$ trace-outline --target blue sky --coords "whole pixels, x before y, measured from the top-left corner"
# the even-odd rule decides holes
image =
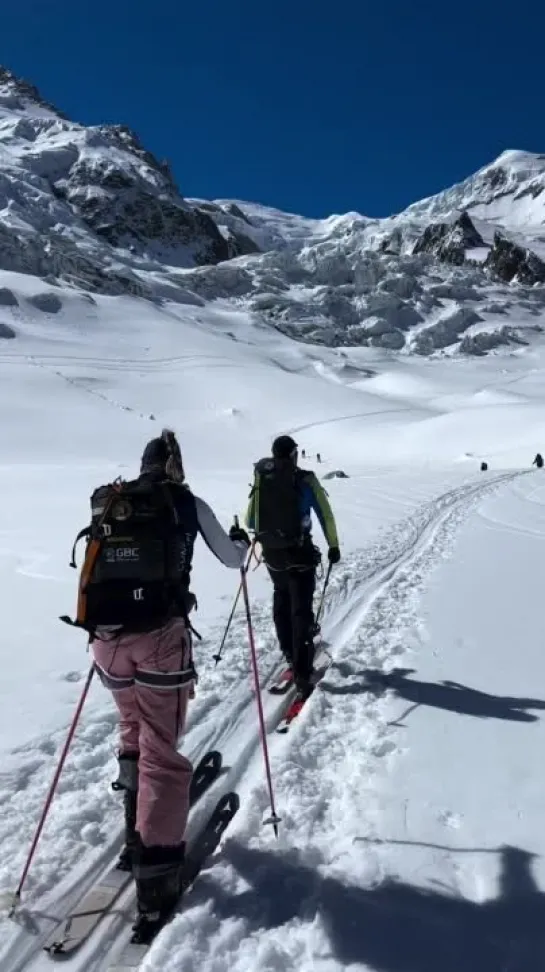
[[[81,123],[124,122],[136,130],[149,149],[170,161],[184,196],[245,198],[314,217],[354,210],[373,216],[388,215],[461,179],[509,147],[545,152],[543,45],[545,34],[545,5],[542,1],[466,0],[438,5],[411,0],[371,3],[367,0],[267,0],[154,0],[18,0],[4,0],[0,29],[0,62],[37,85],[44,96]]]

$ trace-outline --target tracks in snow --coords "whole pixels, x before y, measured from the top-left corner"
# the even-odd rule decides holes
[[[390,612],[395,606],[395,588],[403,577],[410,583],[412,570],[420,577],[445,551],[447,545],[441,541],[453,537],[460,520],[484,494],[517,477],[522,473],[506,473],[450,490],[422,506],[370,548],[354,556],[333,575],[330,598],[324,621],[324,633],[337,662],[342,663],[363,624],[368,636],[372,627],[377,631],[393,621],[383,610],[373,611],[383,597],[392,594],[388,601]],[[190,822],[190,834],[199,824],[223,791],[237,788],[251,809],[243,816],[242,827],[249,832],[258,825],[266,804],[262,781],[260,746],[256,723],[255,702],[249,679],[236,688],[204,723],[204,732],[196,725],[186,741],[194,759],[212,745],[222,750],[226,772],[195,811]],[[52,905],[46,911],[28,911],[27,918],[32,934],[23,929],[4,956],[2,972],[51,972],[53,962],[41,952],[41,945],[57,909]],[[113,915],[104,921],[99,933],[70,965],[71,969],[99,972],[111,951],[120,941],[126,928],[125,912],[132,904],[132,889],[120,904]],[[287,700],[265,694],[264,699],[267,728],[271,730],[278,723]],[[286,751],[283,740],[270,736],[273,759]],[[276,676],[278,667],[270,665],[263,683],[266,688]],[[302,718],[301,729],[312,719],[313,703],[307,708],[308,718]],[[94,875],[87,874],[77,891],[88,885]],[[193,752],[193,734],[198,737],[198,752]]]

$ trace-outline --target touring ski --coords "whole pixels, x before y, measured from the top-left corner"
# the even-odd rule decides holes
[[[299,692],[292,701],[289,706],[283,717],[276,728],[276,731],[281,734],[287,733],[292,723],[300,713],[306,702],[311,696],[304,698]],[[329,666],[330,662],[325,662],[315,669],[312,679],[312,683],[316,686],[325,674]],[[320,661],[325,657],[322,653]]]
[[[141,966],[154,939],[178,910],[183,901],[183,896],[195,881],[207,859],[213,854],[229,824],[239,809],[240,801],[237,793],[229,792],[220,799],[213,812],[188,849],[182,871],[180,899],[177,907],[159,928],[156,928],[153,938],[144,942],[134,941],[136,933],[112,964],[107,967],[106,972],[133,972]]]
[[[283,734],[287,733],[292,722],[299,714],[305,703],[306,699],[298,695],[293,701],[279,724],[276,731],[279,733]]]
[[[132,876],[130,872],[119,870],[116,863],[94,884],[72,909],[69,913],[65,915],[47,939],[43,947],[51,958],[65,958],[71,956],[84,944],[100,922],[111,909],[131,882]],[[193,774],[190,792],[190,807],[194,805],[219,776],[222,768],[222,757],[220,752],[212,750],[205,754],[196,767]]]

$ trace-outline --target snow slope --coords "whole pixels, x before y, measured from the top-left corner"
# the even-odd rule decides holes
[[[24,275],[5,274],[2,282],[18,299],[3,315],[19,334],[0,353],[0,435],[2,520],[0,558],[3,606],[0,806],[0,889],[14,888],[88,664],[84,640],[56,619],[74,605],[75,576],[67,567],[72,538],[87,517],[89,492],[99,481],[135,470],[145,440],[167,423],[179,430],[189,482],[212,503],[225,524],[244,509],[253,460],[267,452],[272,435],[291,430],[320,474],[342,467],[350,478],[326,483],[339,523],[344,560],[334,573],[323,626],[334,662],[327,677],[287,739],[272,731],[283,704],[264,696],[282,832],[278,843],[261,823],[267,809],[243,615],[238,613],[221,667],[211,660],[236,591],[237,575],[218,566],[199,546],[193,575],[200,608],[194,622],[205,638],[196,651],[200,680],[183,747],[194,759],[211,744],[221,748],[229,770],[193,818],[193,830],[222,788],[236,787],[243,804],[221,850],[180,914],[157,940],[145,972],[302,969],[409,972],[439,968],[492,972],[498,954],[520,972],[520,919],[504,934],[494,900],[507,844],[533,854],[543,853],[537,814],[544,795],[540,775],[530,770],[540,749],[540,722],[505,719],[499,741],[470,715],[463,734],[450,707],[421,703],[412,716],[402,714],[413,702],[410,674],[388,683],[391,671],[412,667],[417,684],[449,678],[492,696],[539,697],[540,653],[528,636],[520,643],[521,673],[513,660],[509,624],[489,621],[498,605],[528,633],[539,630],[538,565],[541,474],[529,474],[531,459],[542,443],[544,361],[538,348],[529,356],[451,361],[395,359],[377,348],[338,350],[296,343],[222,301],[210,306],[153,305],[135,298],[85,297]],[[120,806],[108,786],[115,770],[115,714],[109,695],[94,685],[29,879],[21,925],[0,918],[1,972],[42,972],[52,964],[39,945],[67,901],[73,900],[105,866],[119,841]],[[264,568],[250,575],[261,675],[265,687],[277,670],[278,656],[270,621],[270,590]],[[106,922],[70,968],[100,972],[126,941],[130,893],[122,910]],[[458,950],[461,931],[471,933],[476,948],[449,966],[436,920]],[[459,648],[474,622],[480,663]],[[483,847],[476,879],[481,891],[478,908],[469,849]],[[485,840],[491,805],[502,806],[492,839]],[[416,929],[432,923],[433,952]],[[491,463],[488,475],[477,471],[482,457]],[[536,918],[531,947],[541,947]],[[539,718],[539,706],[528,702],[524,710]],[[385,934],[393,920],[399,936]],[[413,840],[440,848],[407,846]]]

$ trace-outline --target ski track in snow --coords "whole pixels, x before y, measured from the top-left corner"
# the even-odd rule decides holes
[[[360,411],[351,414],[339,416],[301,425],[288,430],[291,435],[312,429],[334,424],[359,418],[368,418],[390,414],[398,414],[410,411],[410,406],[399,408],[392,408],[382,409],[375,411]]]
[[[380,813],[376,781],[380,764],[387,765],[397,752],[396,729],[384,718],[385,699],[373,692],[360,691],[366,669],[387,669],[408,649],[402,636],[415,616],[423,579],[435,562],[449,551],[459,522],[484,494],[521,474],[512,472],[450,490],[420,508],[371,547],[348,559],[333,575],[322,628],[335,660],[324,681],[286,739],[269,732],[279,811],[282,821],[278,844],[261,822],[268,812],[253,694],[248,668],[244,619],[236,618],[226,648],[227,666],[200,666],[207,691],[193,705],[184,748],[195,761],[208,747],[222,750],[226,772],[191,816],[190,836],[224,790],[237,788],[243,804],[209,876],[203,875],[183,910],[156,943],[146,968],[168,972],[180,969],[242,972],[254,947],[260,968],[295,969],[300,955],[312,952],[316,968],[335,968],[326,958],[328,933],[323,897],[328,880],[320,872],[337,875],[345,886],[377,883],[382,873],[381,852],[343,836],[354,832],[365,839],[373,835],[373,818]],[[30,903],[20,914],[36,934],[17,933],[2,957],[2,972],[40,972],[53,966],[39,948],[60,907],[80,896],[105,866],[120,843],[119,834],[112,841],[110,822],[112,797],[104,787],[104,765],[113,755],[116,715],[109,709],[105,716],[80,729],[51,814],[67,818],[66,853],[59,892],[51,887],[51,875],[40,869],[39,853],[34,867]],[[39,814],[60,735],[42,740],[43,759],[36,758],[35,745],[22,748],[19,768],[2,776],[0,798],[3,809],[0,837],[9,845],[24,816],[33,823]],[[103,922],[100,932],[69,966],[99,972],[126,927],[126,909],[133,905],[131,889],[112,917]],[[253,608],[263,686],[270,684],[278,669],[267,604],[258,603]],[[279,896],[289,907],[288,885],[301,880],[301,911],[273,924],[269,934],[254,938],[261,916],[277,909]],[[267,728],[274,729],[286,702],[264,693]],[[80,845],[69,837],[81,836],[98,851],[74,870]],[[31,828],[27,824],[16,863],[22,862]],[[366,744],[363,752],[358,738],[364,721]],[[254,881],[253,905],[244,889]],[[348,761],[353,763],[351,773],[339,769]],[[326,781],[319,792],[316,781],[321,776]],[[24,750],[33,754],[25,765]],[[274,924],[283,924],[280,938]]]

